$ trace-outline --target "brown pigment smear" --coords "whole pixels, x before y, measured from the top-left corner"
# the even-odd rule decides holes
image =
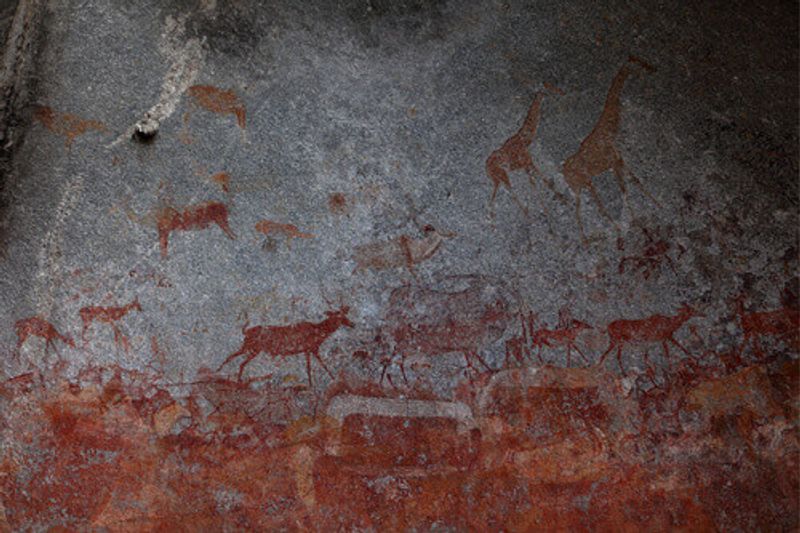
[[[235,92],[231,90],[224,90],[208,85],[194,85],[188,89],[188,93],[196,104],[212,112],[219,114],[234,114],[237,119],[237,123],[240,128],[244,129],[246,125],[246,112],[245,107],[240,101]]]
[[[85,120],[75,115],[69,114],[60,114],[56,112],[51,108],[46,106],[42,106],[35,108],[34,117],[47,129],[55,133],[66,137],[65,146],[70,147],[75,138],[90,131],[95,131],[102,132],[106,131],[105,125],[101,122],[93,120]]]

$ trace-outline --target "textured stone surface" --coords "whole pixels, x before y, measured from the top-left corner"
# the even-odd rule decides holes
[[[13,105],[16,135],[4,147],[2,260],[0,264],[0,530],[555,530],[795,530],[798,526],[798,351],[798,83],[797,6],[783,2],[680,5],[574,2],[363,1],[359,2],[90,1],[43,2],[41,37],[25,51],[34,67]]]

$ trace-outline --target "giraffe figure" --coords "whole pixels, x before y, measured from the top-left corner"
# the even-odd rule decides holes
[[[609,215],[599,196],[592,180],[607,170],[612,170],[627,205],[627,191],[624,178],[629,179],[652,201],[660,208],[660,203],[646,190],[640,180],[629,170],[616,146],[616,141],[620,123],[620,95],[627,79],[633,71],[633,66],[637,65],[647,71],[653,71],[654,67],[634,56],[630,56],[627,62],[619,69],[610,86],[601,115],[589,135],[582,141],[578,150],[563,162],[562,174],[575,199],[577,221],[583,242],[587,241],[580,213],[582,192],[588,191],[596,203],[601,214],[619,230],[619,225]]]
[[[528,217],[528,211],[513,192],[508,172],[522,170],[526,172],[532,188],[536,189],[535,178],[539,178],[549,187],[552,192],[561,197],[561,194],[556,191],[552,181],[546,178],[532,160],[529,149],[536,135],[541,113],[541,104],[546,94],[542,91],[537,91],[527,113],[525,120],[517,132],[506,140],[501,147],[492,152],[486,160],[486,172],[493,184],[493,188],[490,203],[493,206],[499,187],[504,186],[511,194],[514,201],[523,213]],[[542,202],[543,210],[546,211],[546,205]]]

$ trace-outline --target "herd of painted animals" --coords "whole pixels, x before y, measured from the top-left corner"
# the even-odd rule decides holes
[[[576,218],[582,239],[586,240],[581,214],[581,196],[586,190],[596,203],[599,212],[619,229],[616,222],[609,215],[591,180],[608,171],[612,171],[622,194],[627,197],[626,179],[637,186],[655,205],[660,205],[627,166],[616,145],[620,124],[620,98],[626,79],[636,71],[653,72],[654,66],[632,55],[613,78],[600,117],[577,151],[564,161],[562,174],[575,199]],[[217,370],[243,355],[238,372],[240,381],[247,365],[261,353],[274,358],[305,355],[308,382],[311,386],[311,356],[333,377],[320,355],[322,344],[342,326],[355,327],[347,316],[348,306],[326,312],[326,318],[319,322],[306,321],[286,326],[275,325],[242,327],[243,341],[241,348],[227,357]],[[404,363],[412,345],[429,347],[428,356],[454,352],[462,353],[469,369],[474,369],[470,359],[476,359],[485,370],[491,370],[479,353],[482,347],[502,336],[503,330],[493,338],[486,338],[487,324],[503,319],[505,326],[511,322],[507,302],[500,302],[500,306],[491,321],[470,319],[460,324],[451,317],[444,317],[447,326],[417,326],[412,334],[398,334],[396,329],[391,335],[403,378],[407,382]],[[535,95],[521,128],[486,158],[486,172],[493,185],[490,202],[493,206],[499,187],[504,187],[527,217],[528,210],[513,191],[509,172],[524,171],[534,189],[539,179],[560,199],[564,197],[533,161],[529,150],[536,136],[545,92],[539,91]],[[684,323],[701,314],[686,303],[672,316],[656,315],[640,318],[615,320],[606,326],[609,347],[596,359],[599,365],[613,352],[623,373],[622,351],[628,344],[660,345],[667,360],[671,360],[670,345],[691,356],[675,337]],[[593,329],[587,322],[561,316],[557,328],[536,327],[534,313],[518,310],[519,333],[505,341],[506,367],[511,357],[521,364],[534,353],[539,363],[544,364],[541,354],[544,348],[562,348],[566,350],[566,365],[571,366],[573,350],[586,365],[589,360],[576,342],[582,331]],[[356,270],[406,267],[414,275],[414,265],[432,256],[445,238],[455,236],[425,225],[425,237],[417,240],[402,234],[398,239],[359,246],[355,251]],[[167,258],[169,237],[172,232],[198,230],[217,225],[230,240],[237,238],[228,223],[228,207],[224,202],[210,201],[180,208],[167,204],[158,209],[156,222],[162,258]],[[799,316],[797,308],[790,305],[771,311],[746,312],[741,297],[737,309],[743,336],[742,348],[751,342],[760,356],[760,338],[767,335],[793,347],[797,344]],[[143,311],[136,298],[130,304],[119,306],[86,306],[79,311],[82,324],[81,339],[86,347],[86,335],[93,322],[109,324],[117,344],[128,350],[128,339],[119,329],[118,322],[132,311]],[[626,270],[641,271],[646,279],[664,262],[674,271],[674,262],[668,253],[671,244],[665,239],[656,240],[645,227],[646,247],[641,255],[623,256],[619,263],[620,274]],[[222,114],[234,114],[241,129],[245,123],[245,109],[234,93],[209,86],[194,86],[188,92],[194,105]],[[59,115],[49,108],[40,106],[34,116],[47,128],[66,137],[68,147],[78,135],[91,131],[104,131],[106,127],[95,121],[87,121],[70,114]],[[14,326],[18,339],[15,354],[31,335],[45,340],[45,350],[55,347],[56,340],[74,347],[73,338],[60,332],[42,316],[19,319]],[[255,231],[267,236],[275,232],[285,234],[289,246],[292,238],[314,238],[293,225],[263,220],[255,224]],[[229,192],[229,177],[221,172],[223,190]],[[545,83],[548,92],[562,94],[561,90]],[[382,382],[390,362],[390,358],[384,358]],[[453,298],[453,294],[441,294],[446,298]]]
[[[476,370],[469,357],[476,359],[487,372],[493,370],[480,355],[480,349],[503,335],[512,318],[505,303],[499,300],[482,311],[480,317],[468,316],[460,321],[452,316],[439,317],[434,325],[406,323],[390,328],[389,333],[404,381],[408,383],[404,365],[406,357],[421,349],[428,357],[454,353],[462,354],[469,369]],[[325,312],[326,318],[319,322],[304,321],[284,326],[250,326],[246,323],[242,328],[243,341],[240,348],[228,356],[218,368],[218,372],[237,358],[242,357],[237,376],[240,381],[246,366],[260,354],[275,358],[304,355],[308,382],[312,385],[311,360],[312,356],[333,380],[333,375],[320,356],[321,347],[329,337],[342,327],[355,327],[348,317],[349,306]],[[627,346],[644,346],[644,362],[649,366],[647,346],[659,345],[667,362],[671,362],[670,344],[688,357],[693,357],[674,336],[689,319],[703,315],[688,305],[682,305],[674,315],[654,315],[643,318],[614,320],[604,328],[610,344],[594,363],[601,366],[609,354],[614,353],[620,370],[623,374],[622,351]],[[522,365],[535,356],[540,364],[546,364],[541,352],[546,348],[562,348],[566,350],[567,366],[571,366],[573,349],[587,365],[590,361],[576,342],[582,331],[593,329],[588,323],[570,317],[564,318],[563,309],[561,320],[556,328],[536,327],[536,314],[516,313],[521,332],[505,341],[505,366],[509,366],[509,357]],[[766,338],[783,344],[793,351],[800,349],[800,309],[797,304],[797,295],[787,286],[784,307],[768,311],[746,311],[741,297],[737,301],[736,311],[743,338],[737,354],[742,355],[747,347],[755,357],[763,357],[762,340]],[[117,323],[131,311],[143,311],[137,298],[128,304],[116,307],[89,306],[79,310],[83,325],[81,339],[86,346],[86,334],[93,322],[107,323],[113,332],[115,342],[127,351],[130,347],[126,336],[122,334]],[[15,352],[32,336],[41,338],[45,344],[45,352],[51,348],[57,351],[55,341],[75,347],[73,339],[42,318],[34,316],[19,320],[14,325],[18,340]],[[449,293],[416,288],[453,305],[465,293]],[[381,382],[392,359],[385,358]],[[493,339],[492,328],[497,332]]]
[[[241,325],[241,347],[200,371],[196,381],[167,384],[154,369],[166,357],[153,336],[151,371],[87,367],[80,372],[81,384],[67,383],[45,392],[45,369],[23,374],[0,383],[0,400],[9,407],[0,427],[36,441],[52,455],[41,459],[21,449],[0,456],[0,530],[63,523],[66,528],[114,530],[209,528],[348,529],[407,529],[614,530],[651,528],[656,530],[791,529],[791,510],[797,506],[797,478],[779,473],[797,471],[797,354],[800,349],[800,309],[796,275],[789,275],[776,309],[751,310],[744,292],[728,304],[739,339],[735,349],[721,353],[698,336],[693,323],[713,311],[702,304],[685,303],[667,315],[619,318],[601,326],[574,317],[566,306],[560,310],[556,326],[545,325],[533,311],[484,276],[464,276],[458,289],[448,290],[420,284],[414,267],[435,254],[449,234],[426,225],[422,239],[405,236],[355,249],[356,271],[406,268],[415,281],[392,289],[381,329],[365,344],[350,348],[354,362],[377,366],[375,383],[364,383],[345,370],[334,372],[325,357],[337,350],[331,337],[343,328],[359,330],[347,305],[330,305],[323,318],[284,325]],[[616,226],[596,191],[593,179],[611,170],[624,197],[631,183],[656,206],[660,205],[629,168],[615,143],[620,129],[620,94],[629,75],[654,70],[647,62],[631,56],[614,77],[599,119],[576,152],[565,159],[561,174],[574,199],[576,223],[586,244],[580,197],[587,191],[602,216]],[[530,157],[546,92],[537,92],[520,129],[486,159],[492,209],[502,187],[527,218],[529,211],[513,190],[509,173],[523,171],[534,189],[540,181],[562,201],[564,197]],[[156,214],[157,238],[163,261],[168,261],[171,233],[216,227],[234,240],[225,202],[181,206],[163,205]],[[79,309],[82,348],[103,327],[126,353],[130,348],[125,322],[132,313],[147,313],[138,298],[112,306],[89,305]],[[655,277],[664,265],[674,271],[685,249],[657,231],[646,229],[642,253],[620,256],[619,272]],[[16,320],[16,350],[57,354],[61,369],[60,345],[77,348],[74,338],[40,315]],[[463,356],[469,381],[444,401],[424,388],[426,368]],[[196,85],[187,92],[196,107],[235,116],[238,127],[245,128],[245,109],[234,92]],[[80,134],[105,131],[103,124],[40,107],[34,115],[46,129],[65,136],[68,149]],[[261,355],[277,368],[288,358],[304,357],[308,387],[292,380],[267,385],[273,375],[245,377],[249,365]],[[631,400],[625,379],[610,375],[605,364],[611,356],[624,377],[628,372],[622,356],[637,349],[645,365],[635,373],[636,400]],[[263,220],[253,229],[267,238],[315,238],[292,224]],[[43,425],[32,424],[25,400],[38,394]],[[326,391],[314,385],[313,361],[331,378]],[[347,208],[338,192],[329,201],[333,213]],[[214,178],[228,194],[231,180],[222,172]],[[566,356],[565,368],[552,367],[556,351]],[[665,358],[662,365],[650,364],[654,347]],[[167,391],[172,387],[190,387],[185,398]],[[182,512],[187,498],[192,500],[193,511]],[[90,495],[78,488],[97,485]],[[323,417],[315,407],[328,404]],[[562,93],[546,83],[548,93]]]

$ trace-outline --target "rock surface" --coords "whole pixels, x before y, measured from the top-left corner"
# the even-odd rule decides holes
[[[426,0],[317,2],[22,0],[25,10],[0,7],[0,18],[13,36],[15,11],[42,24],[33,42],[5,52],[0,289],[0,530],[505,530],[796,530],[800,490],[798,431],[800,312],[798,282],[798,7],[789,2],[695,4]]]

